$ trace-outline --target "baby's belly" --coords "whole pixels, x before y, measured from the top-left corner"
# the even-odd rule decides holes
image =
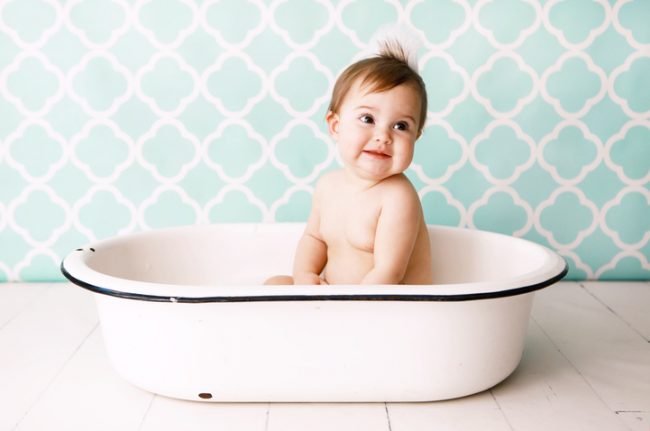
[[[351,247],[342,247],[336,250],[328,249],[328,261],[324,273],[324,277],[329,284],[359,284],[363,278],[372,268],[374,263],[372,253],[367,252]]]

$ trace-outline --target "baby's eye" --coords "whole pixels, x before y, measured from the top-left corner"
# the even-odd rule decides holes
[[[409,127],[408,123],[401,121],[400,121],[393,126],[394,129],[403,131],[408,130]]]
[[[369,124],[374,124],[374,120],[372,116],[367,114],[364,114],[359,118],[362,123]]]

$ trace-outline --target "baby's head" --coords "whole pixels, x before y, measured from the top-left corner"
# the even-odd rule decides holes
[[[328,112],[338,113],[346,97],[355,83],[362,89],[370,93],[380,93],[401,85],[408,85],[417,93],[419,100],[418,132],[420,134],[425,123],[427,111],[427,96],[424,82],[420,75],[408,64],[408,54],[397,41],[387,40],[381,46],[379,54],[373,57],[364,59],[350,65],[338,78],[335,84]]]
[[[345,166],[364,178],[381,179],[404,171],[412,161],[414,143],[421,134],[426,119],[427,109],[427,97],[424,82],[417,72],[408,65],[408,54],[398,42],[385,42],[377,56],[359,61],[348,67],[340,76],[335,85],[327,116],[327,120],[330,133],[336,141]]]

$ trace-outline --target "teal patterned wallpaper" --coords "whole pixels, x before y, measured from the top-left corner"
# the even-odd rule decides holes
[[[344,67],[361,56],[377,28],[400,21],[421,35],[420,68],[431,98],[427,125],[408,175],[419,190],[428,223],[486,229],[524,237],[554,248],[568,260],[572,279],[649,279],[650,272],[650,2],[644,0],[503,0],[481,1],[459,0],[276,0],[4,0],[0,2],[0,280],[57,280],[59,261],[68,251],[87,242],[133,231],[199,223],[305,221],[316,177],[340,164],[325,127],[324,116],[334,79]]]

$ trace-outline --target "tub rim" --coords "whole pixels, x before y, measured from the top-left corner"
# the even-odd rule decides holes
[[[505,237],[510,240],[523,241],[545,253],[548,259],[540,268],[518,277],[494,281],[424,285],[384,285],[370,286],[348,285],[334,285],[322,286],[312,285],[296,286],[226,285],[210,286],[167,284],[119,278],[97,271],[86,266],[83,256],[93,252],[103,244],[121,240],[127,236],[151,235],[157,233],[211,226],[227,226],[249,229],[253,229],[269,223],[253,223],[247,224],[233,223],[217,225],[194,225],[138,232],[94,242],[70,252],[62,261],[60,265],[61,273],[73,284],[95,293],[117,298],[150,302],[185,303],[289,302],[298,301],[397,301],[420,302],[455,302],[502,298],[524,294],[536,291],[551,285],[562,279],[568,272],[569,267],[565,259],[546,247],[529,240],[495,232],[466,228],[432,225],[428,225],[437,229],[476,231],[482,234]],[[177,295],[170,291],[179,287],[190,288],[220,290],[225,294],[217,296],[189,296]],[[122,284],[135,287],[137,289],[118,290],[104,286]],[[432,290],[444,290],[465,291],[465,293],[431,293]],[[101,283],[84,281],[84,275],[100,279]],[[467,292],[469,286],[484,288],[477,292]],[[81,268],[68,269],[66,263],[72,262],[73,266],[85,265]],[[275,225],[304,225],[304,223],[271,223]],[[242,294],[246,291],[264,290],[264,293]],[[166,294],[156,294],[137,292],[161,291]],[[81,272],[81,276],[71,274]]]

